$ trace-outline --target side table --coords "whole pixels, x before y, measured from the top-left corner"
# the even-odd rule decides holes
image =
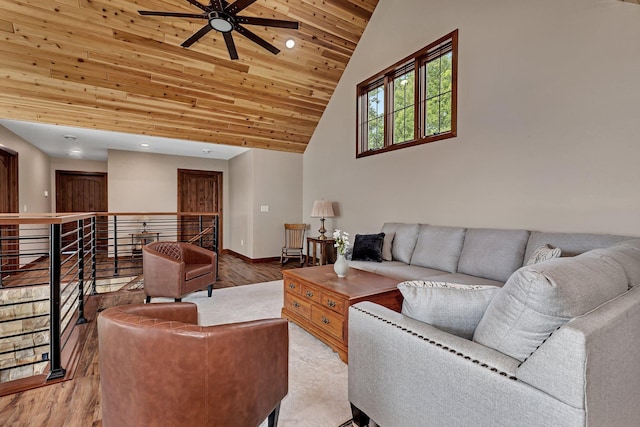
[[[156,241],[159,241],[159,232],[150,232],[144,231],[137,233],[131,233],[131,258],[134,258],[142,253],[142,247],[149,243]]]
[[[311,266],[319,265],[332,264],[336,259],[334,246],[335,240],[330,238],[322,239],[315,237],[307,237],[307,264]]]

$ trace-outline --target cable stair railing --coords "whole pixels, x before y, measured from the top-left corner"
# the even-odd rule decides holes
[[[175,213],[109,213],[24,215],[16,214],[0,214],[0,396],[67,379],[73,374],[74,352],[83,348],[78,343],[87,319],[85,309],[92,297],[117,292],[128,292],[142,289],[142,247],[149,242],[159,240],[189,242],[219,252],[219,219],[216,213]]]

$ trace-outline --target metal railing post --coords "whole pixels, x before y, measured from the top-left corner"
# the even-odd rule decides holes
[[[118,250],[118,245],[117,224],[117,216],[115,215],[113,216],[114,230],[114,275],[117,276],[119,275],[119,271]]]
[[[97,225],[96,227],[97,220],[97,216],[93,216],[91,220],[91,237],[92,235],[91,243],[92,271],[92,296],[97,294],[97,241]]]
[[[84,315],[84,247],[85,243],[84,238],[84,219],[77,221],[78,231],[78,318],[75,324],[83,324],[88,322]]]
[[[66,371],[61,365],[61,294],[60,296],[61,287],[61,224],[50,224],[50,243],[49,256],[50,264],[49,266],[50,278],[50,371],[46,380],[51,380],[65,377]]]
[[[219,222],[219,216],[215,214],[214,218],[213,223],[214,230],[213,228],[213,250],[216,254],[216,280],[220,279],[219,278],[219,270],[218,266],[219,262],[218,241],[218,237],[219,231],[218,232]]]
[[[2,288],[3,287],[2,282],[3,278],[2,263],[3,243],[2,232],[2,228],[0,225],[0,288]]]
[[[198,232],[200,236],[199,241],[199,246],[202,247],[203,245],[203,238],[202,234],[203,230],[203,219],[202,215],[199,215],[198,220],[199,229]]]

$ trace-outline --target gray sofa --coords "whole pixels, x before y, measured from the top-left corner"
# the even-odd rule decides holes
[[[470,337],[457,332],[456,325],[434,325],[421,320],[414,309],[398,313],[367,301],[351,306],[349,314],[349,397],[357,425],[366,425],[369,419],[382,426],[636,426],[640,425],[640,314],[640,272],[640,240],[622,236],[533,232],[522,230],[470,229],[394,223],[383,225],[384,233],[395,233],[391,249],[392,260],[380,263],[351,261],[351,266],[406,280],[456,283],[492,293],[480,316],[474,319]],[[434,301],[444,301],[445,316],[465,318],[468,324],[471,310],[454,306],[462,301],[478,299],[477,293],[456,289],[431,289],[416,281],[416,287],[406,287],[418,295],[416,307],[432,309]],[[562,249],[563,257],[523,266],[537,248],[545,244]],[[463,293],[463,299],[450,298],[451,293]]]

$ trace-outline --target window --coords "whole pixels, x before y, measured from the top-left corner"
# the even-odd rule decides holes
[[[457,30],[456,30],[385,70],[358,85],[357,90],[358,101],[357,148],[356,158],[443,139],[456,137],[457,61]]]

